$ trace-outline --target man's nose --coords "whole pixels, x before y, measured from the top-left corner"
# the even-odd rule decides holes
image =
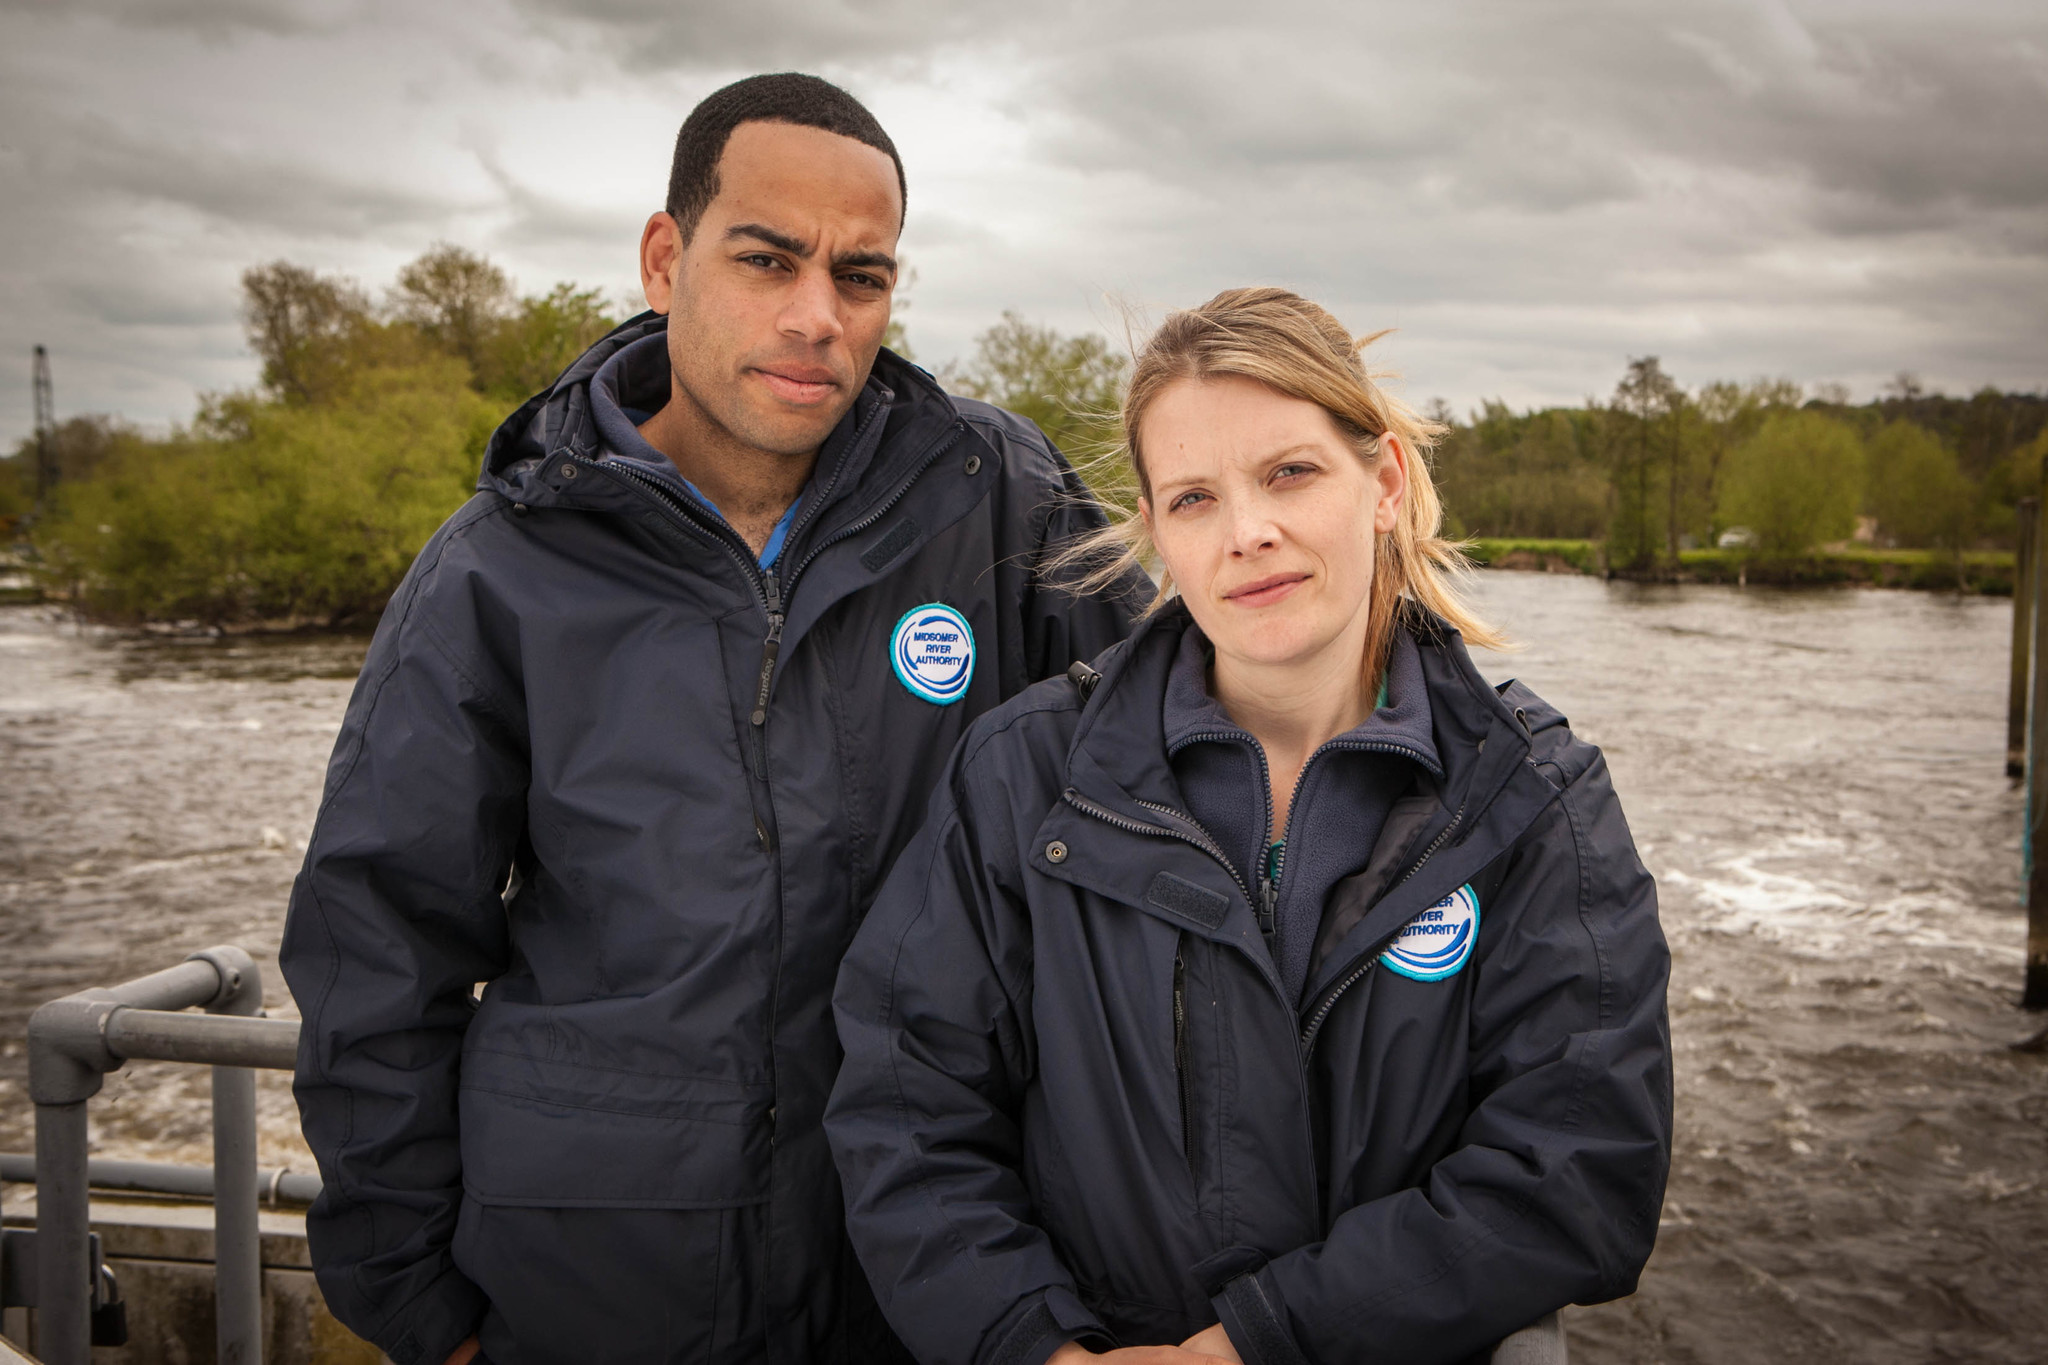
[[[780,320],[781,330],[812,345],[826,344],[837,339],[844,331],[839,316],[839,298],[836,282],[828,269],[807,266],[799,270]]]

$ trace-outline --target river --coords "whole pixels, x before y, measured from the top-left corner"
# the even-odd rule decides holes
[[[1566,1315],[1578,1362],[1807,1362],[2036,1361],[2048,1356],[2048,1307],[2034,1263],[2048,1226],[2048,1057],[2008,1049],[2041,1023],[2016,1010],[2024,925],[2018,877],[2021,799],[2002,775],[2009,603],[1904,592],[1672,588],[1500,571],[1479,578],[1480,602],[1525,648],[1481,661],[1492,677],[1521,676],[1605,749],[1645,860],[1657,877],[1674,959],[1671,1011],[1679,1081],[1674,1170],[1657,1250],[1633,1298]],[[45,608],[0,608],[0,1104],[0,1149],[30,1148],[21,1030],[33,1004],[76,987],[140,974],[213,942],[240,942],[262,958],[274,1013],[292,1013],[273,962],[286,896],[314,816],[325,760],[365,642],[358,638],[164,639],[81,630]],[[207,1161],[206,1077],[201,1069],[137,1064],[114,1076],[92,1110],[97,1152]],[[265,1076],[260,1093],[262,1160],[309,1168],[283,1076]]]

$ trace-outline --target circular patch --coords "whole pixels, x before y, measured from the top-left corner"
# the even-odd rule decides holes
[[[1479,928],[1480,908],[1474,889],[1468,883],[1410,921],[1379,958],[1390,971],[1417,981],[1438,981],[1458,972],[1470,958]]]
[[[974,643],[972,631],[963,615],[948,605],[933,603],[916,607],[902,617],[894,628],[890,650],[893,669],[900,682],[915,696],[937,705],[953,704],[966,694],[973,673]]]

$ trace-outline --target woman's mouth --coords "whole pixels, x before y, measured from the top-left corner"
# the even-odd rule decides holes
[[[1274,605],[1288,597],[1299,584],[1307,581],[1310,575],[1304,572],[1271,575],[1240,586],[1225,593],[1223,599],[1235,605],[1258,607]]]

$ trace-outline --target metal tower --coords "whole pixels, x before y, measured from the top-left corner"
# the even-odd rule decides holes
[[[41,506],[58,481],[59,473],[56,444],[53,393],[47,349],[41,344],[34,346],[33,386],[36,452],[37,506]]]

